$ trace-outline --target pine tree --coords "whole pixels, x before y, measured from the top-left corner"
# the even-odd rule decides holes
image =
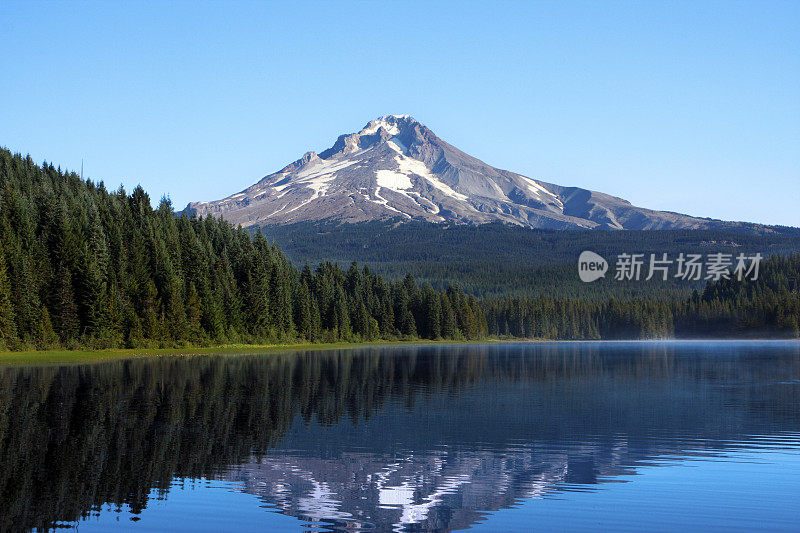
[[[301,280],[297,293],[296,300],[294,307],[295,311],[295,317],[294,321],[296,325],[299,334],[308,340],[314,340],[317,334],[315,327],[314,320],[312,316],[312,307],[311,294],[307,284]]]
[[[150,278],[140,292],[140,308],[141,324],[143,336],[147,339],[158,340],[161,338],[161,321],[159,320],[157,299],[158,295],[155,283]]]
[[[457,338],[457,327],[455,314],[448,295],[445,291],[440,294],[442,314],[442,319],[441,334],[444,339],[453,339]]]
[[[187,338],[190,342],[199,343],[203,341],[203,334],[201,322],[202,314],[202,309],[197,290],[194,283],[190,283],[187,293],[186,304],[186,318]]]
[[[58,341],[58,337],[55,333],[53,329],[49,313],[45,306],[41,306],[40,313],[40,318],[37,324],[37,328],[34,337],[34,341],[38,349],[47,349],[55,347]]]
[[[333,301],[333,308],[334,330],[336,331],[338,339],[349,340],[352,335],[349,312],[347,302],[347,298],[343,288],[340,284],[335,288],[336,295]]]
[[[430,339],[437,339],[441,337],[442,333],[442,324],[443,318],[441,300],[439,295],[431,286],[425,286],[422,297],[423,313],[424,314],[423,321],[424,328],[422,333],[423,337]]]
[[[3,250],[0,247],[0,347],[8,347],[13,345],[16,339],[16,326],[14,318],[14,310],[11,301],[11,292]]]
[[[77,305],[75,299],[70,272],[66,266],[62,263],[57,268],[54,284],[51,290],[50,307],[52,310],[52,320],[54,329],[63,344],[67,345],[73,340],[77,338],[80,324]]]

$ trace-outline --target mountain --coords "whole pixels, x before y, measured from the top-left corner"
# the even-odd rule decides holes
[[[636,207],[621,198],[581,188],[561,186],[493,167],[461,151],[439,138],[428,128],[408,115],[388,115],[371,121],[358,133],[341,135],[332,147],[320,153],[310,152],[277,172],[267,175],[251,187],[218,201],[189,203],[184,213],[221,216],[233,223],[247,227],[317,220],[355,222],[396,219],[475,224],[498,221],[529,227],[559,229],[704,229],[737,227],[739,223],[731,223]]]

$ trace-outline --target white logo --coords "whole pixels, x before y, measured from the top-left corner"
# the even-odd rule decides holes
[[[717,282],[723,279],[729,279],[756,281],[759,277],[760,264],[764,258],[760,252],[750,255],[742,253],[735,256],[731,253],[687,254],[681,253],[673,261],[666,252],[659,255],[651,253],[648,261],[645,253],[620,253],[616,257],[615,281],[634,281],[658,279],[665,281],[671,278],[694,281],[706,280]],[[582,251],[578,261],[579,277],[584,282],[592,282],[604,276],[609,268],[608,262],[601,256],[591,251]],[[673,276],[671,271],[674,264],[676,272]]]
[[[580,255],[578,261],[579,278],[584,282],[592,282],[604,276],[608,269],[608,262],[601,256],[591,251],[583,251]]]

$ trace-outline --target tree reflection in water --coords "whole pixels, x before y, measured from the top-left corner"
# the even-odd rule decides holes
[[[105,503],[128,506],[135,513],[145,508],[154,489],[164,497],[175,478],[215,478],[236,481],[286,514],[347,529],[367,524],[383,529],[405,522],[424,530],[467,527],[486,513],[559,490],[584,489],[615,479],[663,455],[714,454],[733,446],[747,446],[753,436],[776,436],[800,431],[800,407],[796,380],[800,379],[800,354],[796,344],[600,343],[488,344],[484,345],[400,347],[258,355],[169,357],[73,366],[0,368],[0,529],[47,528],[86,517]]]

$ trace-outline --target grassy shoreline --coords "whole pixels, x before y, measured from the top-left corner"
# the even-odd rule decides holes
[[[643,339],[599,341],[595,340],[573,341],[561,341],[537,338],[504,338],[491,337],[475,340],[434,340],[422,339],[355,342],[314,343],[304,342],[281,344],[228,344],[213,346],[173,348],[141,349],[59,350],[0,351],[0,367],[7,365],[26,365],[79,364],[140,358],[194,356],[226,354],[254,354],[300,350],[317,351],[366,347],[432,345],[446,345],[535,342],[614,342],[618,343],[635,342],[794,342],[800,343],[800,339]]]
[[[499,342],[507,342],[509,339],[451,340],[436,340],[416,339],[414,340],[402,340],[359,342],[314,343],[305,342],[285,344],[229,344],[216,346],[146,349],[62,350],[4,351],[0,351],[0,365],[26,364],[75,364],[150,357],[195,356],[202,355],[246,353],[251,354],[298,350],[311,350],[315,351],[373,346],[448,344],[469,344]],[[520,341],[539,339],[514,339]]]

